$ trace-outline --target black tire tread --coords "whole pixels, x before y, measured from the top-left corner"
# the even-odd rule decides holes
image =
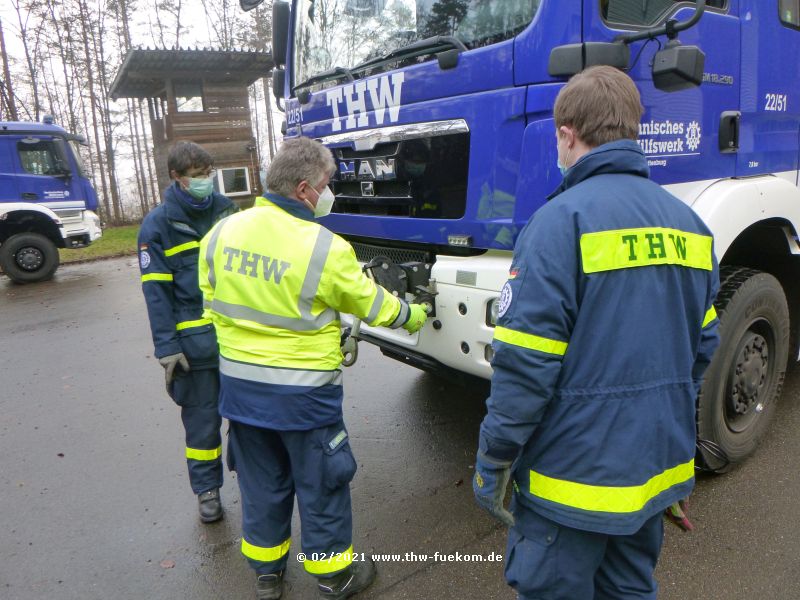
[[[720,289],[714,303],[718,318],[722,319],[730,302],[744,284],[753,277],[767,272],[745,267],[731,265],[721,266],[719,271],[720,281]],[[718,473],[723,473],[727,472],[736,465],[738,461],[734,461],[720,468],[716,468],[705,461],[702,453],[698,452],[697,461],[701,468]],[[703,428],[703,424],[701,417],[700,407],[704,398],[705,384],[699,392],[696,405],[697,406],[696,419],[698,434]],[[784,383],[786,368],[776,374],[776,397],[780,397]]]
[[[0,267],[8,278],[19,284],[33,283],[50,279],[58,268],[60,261],[57,247],[49,238],[39,232],[23,232],[11,236],[0,245]],[[27,272],[19,268],[14,262],[13,255],[9,253],[8,248],[16,243],[20,237],[33,237],[40,241],[46,258],[50,258],[43,268],[34,272]]]

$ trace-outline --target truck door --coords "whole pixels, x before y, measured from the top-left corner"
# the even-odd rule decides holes
[[[741,112],[740,149],[738,155],[737,175],[745,176],[763,173],[775,173],[797,183],[798,157],[798,138],[800,130],[800,80],[797,76],[797,66],[800,59],[800,0],[740,0],[740,13],[742,17]]]
[[[640,128],[639,142],[648,158],[652,178],[662,184],[677,184],[731,177],[736,171],[736,155],[727,147],[720,151],[720,141],[732,119],[725,115],[735,115],[740,105],[740,24],[736,8],[737,0],[707,0],[707,10],[697,25],[679,34],[681,43],[699,46],[705,54],[704,83],[700,87],[667,94],[654,88],[650,63],[665,38],[631,44],[631,68],[629,72],[639,88],[645,110]],[[688,20],[694,12],[693,2],[670,0],[584,0],[584,28],[586,41],[611,41],[618,35],[665,23],[669,19]],[[672,190],[680,196],[680,189]]]
[[[0,136],[0,202],[19,202],[18,175],[12,153],[16,142],[7,136]]]
[[[74,183],[70,163],[66,154],[64,140],[52,136],[32,135],[8,136],[12,139],[14,159],[17,165],[19,200],[23,202],[33,202],[47,206],[55,210],[77,199],[72,188]]]

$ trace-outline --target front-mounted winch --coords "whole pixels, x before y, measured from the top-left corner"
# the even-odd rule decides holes
[[[411,303],[423,305],[429,317],[436,314],[435,310],[436,282],[430,278],[432,264],[425,262],[416,262],[396,263],[386,256],[378,255],[373,258],[363,266],[363,271],[379,285],[397,297],[404,299],[411,295]],[[358,354],[358,341],[360,333],[361,319],[354,318],[352,328],[343,332],[342,339],[343,366],[351,366],[356,362]]]

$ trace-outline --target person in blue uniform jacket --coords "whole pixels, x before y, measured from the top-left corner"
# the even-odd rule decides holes
[[[487,414],[481,426],[473,489],[478,503],[510,527],[505,577],[522,599],[656,599],[657,587],[653,574],[661,550],[664,510],[689,495],[694,483],[695,403],[702,377],[718,344],[718,323],[713,303],[720,284],[711,233],[699,217],[686,205],[649,179],[648,161],[636,141],[642,109],[638,92],[630,77],[611,67],[593,67],[573,77],[559,94],[554,107],[558,158],[564,181],[521,232],[515,247],[509,278],[502,291],[494,340],[493,376]],[[502,504],[509,479],[514,483],[510,513]]]
[[[156,357],[165,371],[166,391],[180,408],[186,439],[186,457],[191,488],[198,497],[200,520],[206,523],[219,520],[223,515],[219,490],[223,482],[221,458],[221,418],[218,411],[219,381],[217,340],[211,320],[202,318],[203,309],[197,269],[200,240],[217,221],[235,212],[237,208],[230,200],[213,190],[212,157],[200,146],[191,142],[179,142],[170,150],[167,162],[172,183],[164,193],[163,202],[144,218],[138,237],[139,260],[143,293],[145,297]]]

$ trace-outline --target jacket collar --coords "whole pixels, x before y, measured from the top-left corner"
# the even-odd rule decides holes
[[[266,193],[264,197],[257,197],[255,203],[256,207],[268,206],[270,203],[277,206],[293,216],[304,220],[313,222],[315,219],[313,212],[299,201],[276,194],[272,193]]]
[[[550,200],[572,187],[594,176],[604,174],[628,174],[648,178],[650,173],[646,158],[638,143],[632,140],[625,139],[612,142],[596,147],[586,154],[571,167],[567,171],[561,184],[547,199]]]

